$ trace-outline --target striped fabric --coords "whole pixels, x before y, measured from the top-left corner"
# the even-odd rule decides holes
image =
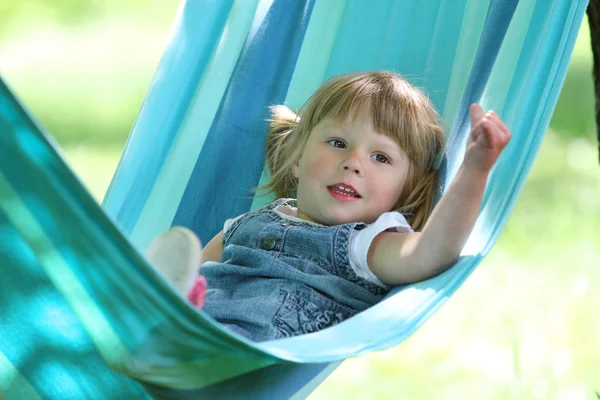
[[[395,346],[408,337],[453,294],[489,251],[509,215],[537,151],[558,96],[586,5],[586,0],[314,0],[190,0],[181,4],[167,47],[101,209],[72,174],[48,137],[36,126],[4,84],[0,83],[0,295],[0,399],[143,398],[147,396],[193,398],[304,398],[345,358]],[[288,339],[257,344],[225,332],[214,321],[182,301],[140,255],[152,238],[172,225],[185,225],[196,231],[205,243],[222,228],[224,220],[258,207],[269,199],[254,199],[251,190],[268,179],[263,164],[267,106],[284,103],[297,109],[326,78],[345,72],[377,69],[395,70],[426,90],[444,118],[449,140],[442,166],[446,186],[458,169],[469,129],[468,106],[474,101],[497,111],[513,131],[513,139],[490,177],[479,219],[458,263],[442,275],[414,285],[395,288],[385,300],[353,318],[324,331]],[[112,371],[108,366],[144,384]]]

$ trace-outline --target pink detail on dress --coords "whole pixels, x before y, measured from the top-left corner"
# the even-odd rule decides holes
[[[197,276],[193,287],[188,295],[188,300],[195,306],[199,309],[202,308],[203,304],[204,304],[207,287],[207,283],[206,279],[202,276]]]

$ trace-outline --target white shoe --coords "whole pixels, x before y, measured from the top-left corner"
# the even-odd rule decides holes
[[[194,286],[200,263],[201,253],[201,243],[197,236],[190,230],[184,227],[174,227],[153,240],[146,252],[146,256],[156,270],[160,272],[175,288],[181,295],[185,298]]]

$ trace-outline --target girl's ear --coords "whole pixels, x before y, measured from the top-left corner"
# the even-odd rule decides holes
[[[299,178],[300,160],[300,159],[298,159],[294,164],[292,169],[293,175],[297,180]]]

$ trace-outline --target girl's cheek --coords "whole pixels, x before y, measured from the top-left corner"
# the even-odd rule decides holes
[[[312,173],[313,172],[321,172],[321,173],[325,171],[329,168],[331,168],[330,164],[329,166],[328,158],[323,156],[318,156],[313,158],[312,163],[310,163],[309,167]]]

